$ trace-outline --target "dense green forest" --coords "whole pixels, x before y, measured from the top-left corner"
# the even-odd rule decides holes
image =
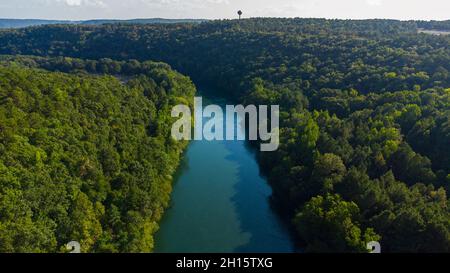
[[[268,177],[279,205],[289,213],[296,228],[300,245],[313,252],[364,252],[366,241],[379,240],[386,252],[450,252],[450,218],[447,192],[450,186],[450,37],[416,33],[418,28],[447,30],[450,22],[432,22],[380,20],[270,19],[251,19],[238,21],[215,21],[198,24],[150,25],[48,26],[0,32],[0,53],[14,55],[61,56],[52,59],[23,56],[19,63],[28,63],[32,66],[68,72],[81,70],[100,73],[132,75],[139,61],[153,60],[166,62],[201,85],[212,86],[236,101],[255,104],[280,104],[281,144],[277,153],[259,153],[260,165]],[[85,62],[74,57],[96,60]]]
[[[65,251],[64,245],[73,239],[79,241],[84,252],[132,252],[151,251],[153,247],[153,235],[163,212],[168,203],[171,190],[172,175],[178,164],[180,155],[186,143],[173,141],[170,136],[171,120],[170,111],[173,104],[192,102],[195,89],[189,79],[173,71],[165,64],[148,62],[135,64],[134,77],[118,78],[105,74],[93,76],[79,70],[70,74],[39,69],[37,65],[12,58],[0,62],[0,252],[52,252]],[[81,64],[86,61],[76,60]]]

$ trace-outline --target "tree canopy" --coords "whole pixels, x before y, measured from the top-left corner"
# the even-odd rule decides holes
[[[73,240],[80,241],[82,252],[134,252],[151,251],[153,247],[153,234],[158,228],[158,222],[164,209],[168,204],[172,181],[171,176],[175,170],[185,143],[172,141],[170,134],[170,108],[180,99],[192,101],[195,89],[190,80],[171,70],[168,66],[149,62],[137,65],[144,68],[126,82],[110,75],[95,76],[84,73],[70,73],[53,72],[22,66],[26,59],[14,61],[0,63],[0,252],[52,252],[63,251],[66,243]],[[72,60],[83,65],[83,60]]]
[[[146,60],[163,61],[192,78],[196,83],[213,87],[229,98],[249,104],[280,104],[280,149],[273,153],[259,153],[258,158],[263,171],[268,177],[278,204],[291,215],[302,244],[310,251],[363,251],[365,241],[379,238],[384,252],[450,252],[450,218],[447,192],[450,182],[450,37],[417,33],[419,28],[446,30],[450,21],[438,22],[380,20],[256,19],[214,21],[197,24],[73,26],[59,25],[0,31],[0,53],[36,55],[41,57],[5,57],[7,62],[26,63],[31,66],[67,72],[82,70],[97,73],[132,75],[144,67]],[[1,96],[2,108],[14,102],[18,108],[29,107],[28,97],[12,84],[8,95]],[[134,211],[125,213],[121,206],[114,204],[105,210],[106,214],[121,215],[120,225],[128,225],[127,218],[136,223],[144,221]],[[104,157],[109,167],[101,170],[114,174],[122,157],[105,148]],[[21,158],[30,164],[48,160],[49,153],[36,148]],[[56,109],[70,97],[62,88],[51,91],[54,105],[42,109]],[[137,89],[149,84],[158,90],[165,90],[163,83],[140,78],[134,85]],[[31,200],[18,190],[10,190],[4,203],[9,204],[13,200]],[[84,174],[95,178],[98,172],[91,173],[91,166],[97,166],[98,159],[80,163]],[[93,198],[88,191],[96,185],[91,185],[73,200],[83,203]],[[158,92],[144,92],[155,104],[154,111],[162,109]],[[94,204],[80,204],[74,207],[85,207],[93,216],[103,210]],[[94,221],[85,226],[85,234],[97,234],[99,225]],[[11,170],[4,175],[6,183],[21,184]],[[25,149],[28,139],[15,138],[11,132],[7,139],[25,143],[15,149]],[[32,213],[24,209],[23,226],[33,220]],[[40,232],[27,233],[27,236],[45,236],[49,231],[43,228]],[[135,183],[141,181],[131,174],[119,176]],[[39,218],[40,227],[49,227],[53,225]],[[162,122],[151,126],[151,132],[163,127]],[[19,127],[16,121],[9,126],[14,133]],[[136,242],[125,234],[122,242]],[[135,199],[120,195],[127,203]],[[92,60],[82,62],[75,57]],[[95,110],[104,113],[99,105]]]

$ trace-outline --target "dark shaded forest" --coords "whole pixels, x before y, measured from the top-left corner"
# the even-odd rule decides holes
[[[251,19],[238,21],[216,21],[198,24],[71,26],[60,25],[0,31],[0,54],[19,54],[56,57],[52,58],[21,57],[20,63],[42,68],[67,72],[79,70],[98,73],[133,75],[138,63],[147,60],[163,61],[190,77],[199,85],[212,86],[226,96],[247,104],[280,104],[280,149],[275,153],[259,153],[259,161],[273,188],[275,199],[290,216],[297,231],[299,243],[309,252],[363,252],[367,241],[380,240],[385,252],[450,252],[450,218],[447,192],[450,184],[450,37],[416,33],[418,28],[447,30],[450,22],[433,22],[380,20],[270,19]],[[72,58],[92,59],[96,61],[84,61]]]

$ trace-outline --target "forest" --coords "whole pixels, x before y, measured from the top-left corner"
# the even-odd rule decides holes
[[[189,79],[171,70],[168,65],[150,62],[134,63],[135,72],[132,77],[120,78],[108,74],[96,75],[79,70],[70,73],[54,72],[42,69],[31,60],[27,65],[23,60],[7,59],[0,61],[0,252],[64,252],[66,243],[73,240],[79,241],[84,252],[147,252],[153,250],[153,235],[158,228],[158,222],[168,204],[173,174],[186,143],[172,141],[170,134],[170,107],[181,102],[191,104],[196,89]],[[76,60],[81,64],[88,61]]]
[[[450,21],[436,22],[381,20],[257,19],[211,21],[199,24],[133,25],[109,24],[98,26],[57,25],[0,31],[0,54],[5,54],[1,61],[8,64],[6,72],[14,75],[0,77],[4,81],[34,71],[68,78],[88,77],[93,82],[102,80],[85,74],[134,75],[146,69],[148,60],[165,62],[178,71],[192,78],[197,86],[212,86],[225,96],[246,104],[280,104],[280,149],[275,153],[259,153],[259,162],[274,191],[274,198],[283,212],[288,214],[296,231],[298,243],[308,252],[364,252],[367,241],[380,241],[385,252],[450,252],[450,212],[448,195],[450,181],[450,37],[416,33],[419,28],[448,30]],[[136,230],[132,227],[114,230],[109,217],[98,217],[103,231],[95,244],[96,250],[136,250],[126,230]],[[110,187],[103,200],[86,187],[79,187],[94,210],[97,199],[106,213],[119,210],[122,217],[137,209],[123,204],[108,195],[115,183],[103,173]],[[44,222],[70,223],[71,215],[64,217],[39,210],[52,217],[26,220],[35,228],[52,226]],[[170,95],[164,83],[160,89],[157,81],[151,87],[161,91],[143,92],[156,109],[161,109],[160,92]],[[167,149],[175,145],[159,130],[155,141]],[[2,109],[16,103],[10,93],[2,94]],[[9,128],[25,130],[19,134],[29,138],[31,124],[16,126],[14,122]],[[1,85],[1,92],[24,89],[16,82]],[[70,228],[64,227],[64,232],[58,232],[57,242],[64,241]],[[123,169],[129,179],[138,182],[132,170]],[[112,145],[102,132],[95,141],[104,140],[103,145]],[[1,226],[13,215],[1,212]],[[193,94],[193,88],[188,80],[182,78],[183,85]],[[140,77],[136,85],[144,89],[148,81]],[[77,177],[82,184],[100,180]],[[119,194],[122,202],[130,202],[131,196]],[[10,198],[31,202],[31,196]],[[147,206],[153,207],[156,201],[149,197]],[[31,204],[23,205],[24,212],[32,210]],[[13,235],[5,235],[14,248]],[[158,195],[156,203],[162,208],[164,204]],[[131,123],[122,116],[123,123],[119,128]],[[182,97],[178,87],[175,97]],[[101,165],[101,158],[91,160]],[[96,149],[102,146],[91,140]],[[176,158],[179,152],[168,151]],[[162,151],[150,149],[149,154]],[[116,158],[107,154],[105,160]],[[97,126],[107,123],[91,122]],[[141,216],[151,213],[141,211]],[[130,224],[125,219],[121,225]],[[169,88],[177,81],[170,81]],[[138,107],[137,113],[146,108]],[[122,237],[110,238],[125,233]],[[50,73],[38,69],[55,71]],[[34,85],[38,79],[28,83]]]

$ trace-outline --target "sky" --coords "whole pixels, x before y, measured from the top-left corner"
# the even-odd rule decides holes
[[[243,10],[243,17],[309,17],[353,19],[383,18],[407,20],[411,19],[434,20],[450,20],[450,0],[0,0],[0,18],[45,19],[81,20],[92,19],[121,19],[144,18],[179,18],[225,19],[238,18],[237,10]]]

